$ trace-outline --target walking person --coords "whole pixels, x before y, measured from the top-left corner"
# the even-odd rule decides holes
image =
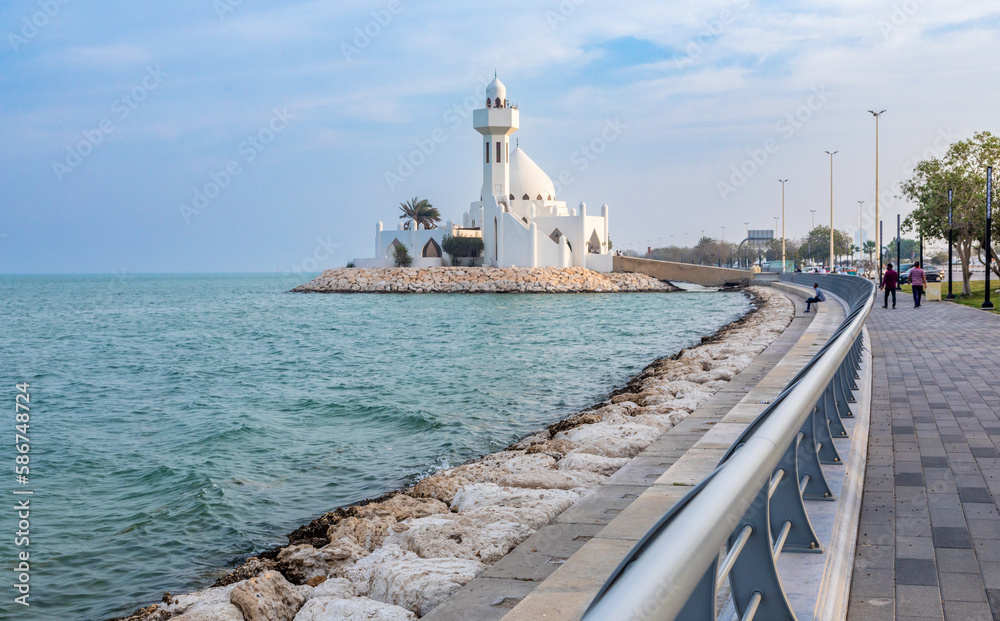
[[[926,276],[924,271],[921,267],[920,261],[914,263],[913,267],[909,272],[909,279],[912,289],[914,304],[914,308],[919,308],[921,305],[921,299],[926,282]]]
[[[806,303],[806,308],[805,313],[809,313],[812,304],[815,304],[826,300],[825,296],[819,287],[818,283],[814,283],[814,293],[813,297],[807,298]]]
[[[888,263],[879,287],[885,289],[883,308],[888,308],[888,301],[891,292],[892,300],[892,308],[895,309],[896,305],[896,291],[898,284],[898,274],[893,268],[892,263]]]

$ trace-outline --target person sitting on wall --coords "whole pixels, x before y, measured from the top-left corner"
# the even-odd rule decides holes
[[[825,301],[825,296],[819,287],[818,283],[814,283],[814,293],[813,297],[807,298],[806,303],[806,308],[805,313],[809,313],[812,304],[817,304],[821,302]]]

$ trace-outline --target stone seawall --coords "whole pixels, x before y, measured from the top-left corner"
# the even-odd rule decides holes
[[[293,292],[314,293],[588,293],[674,291],[679,289],[668,283],[639,273],[600,273],[582,268],[518,268],[440,267],[436,268],[343,268],[328,270],[310,282],[292,289]]]
[[[531,535],[581,499],[671,427],[688,416],[742,370],[786,329],[795,312],[790,301],[775,290],[753,287],[756,309],[696,346],[654,362],[606,400],[527,437],[501,451],[424,478],[413,487],[324,514],[288,535],[289,544],[254,556],[211,588],[180,596],[164,595],[163,602],[136,612],[129,621],[250,621],[277,619],[285,621],[330,621],[355,618],[376,621],[415,621],[463,587]]]

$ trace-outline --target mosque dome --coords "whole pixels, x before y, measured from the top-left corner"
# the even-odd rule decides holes
[[[486,94],[489,99],[494,100],[498,98],[503,103],[506,99],[506,86],[497,78],[496,78],[486,87]]]
[[[527,196],[529,200],[555,200],[555,187],[551,179],[539,166],[518,147],[510,155],[510,165],[509,172],[510,194],[519,200]]]

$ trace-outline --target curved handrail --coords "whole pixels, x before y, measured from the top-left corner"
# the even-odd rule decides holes
[[[869,281],[853,276],[786,274],[781,279],[800,283],[815,282],[846,300],[851,307],[845,319],[821,349],[737,439],[716,468],[668,511],[633,548],[605,583],[584,614],[583,621],[607,621],[613,619],[674,619],[684,609],[709,569],[715,566],[720,550],[742,518],[751,508],[761,489],[768,484],[783,455],[800,435],[800,430],[856,343],[875,301],[875,285]],[[635,616],[634,610],[648,610],[651,605],[656,612],[654,616]]]

